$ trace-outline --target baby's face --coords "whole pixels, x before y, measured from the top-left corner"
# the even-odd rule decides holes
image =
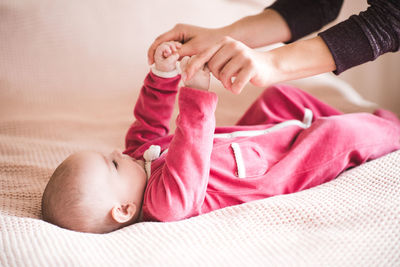
[[[70,159],[75,162],[80,174],[79,181],[80,185],[88,198],[101,199],[101,202],[110,207],[116,203],[127,203],[134,202],[140,205],[142,200],[147,180],[145,171],[142,163],[118,151],[115,151],[107,155],[95,152],[79,152],[72,155]]]

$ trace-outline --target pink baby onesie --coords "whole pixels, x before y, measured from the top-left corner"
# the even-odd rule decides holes
[[[376,158],[400,148],[400,123],[396,116],[386,111],[380,111],[380,116],[365,113],[343,114],[317,99],[298,89],[284,85],[274,86],[266,89],[247,111],[235,126],[215,128],[215,118],[214,114],[217,103],[217,97],[215,93],[184,87],[180,89],[178,101],[180,111],[176,121],[177,128],[173,135],[169,135],[169,125],[177,93],[180,76],[169,78],[161,78],[150,72],[146,78],[134,110],[135,121],[126,135],[126,149],[124,153],[136,159],[143,159],[143,154],[153,144],[161,147],[162,155],[151,163],[151,172],[144,195],[143,206],[143,221],[177,221],[225,207],[282,194],[292,193],[316,186],[333,179],[346,169]]]

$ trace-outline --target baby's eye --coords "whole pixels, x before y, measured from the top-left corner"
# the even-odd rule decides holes
[[[118,168],[118,162],[114,160],[112,160],[112,162],[114,165],[117,170]]]

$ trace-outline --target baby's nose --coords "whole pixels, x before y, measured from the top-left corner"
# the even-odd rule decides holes
[[[122,156],[122,151],[118,149],[115,149],[112,153],[112,154],[114,157],[118,157],[118,158]]]

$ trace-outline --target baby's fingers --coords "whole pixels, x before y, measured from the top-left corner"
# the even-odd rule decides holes
[[[222,42],[218,42],[220,43],[215,44],[197,55],[194,59],[190,61],[185,72],[186,72],[186,76],[189,81],[195,73],[203,67],[218,50],[222,47],[224,43]]]
[[[177,53],[178,50],[181,46],[182,45],[178,42],[171,41],[162,44],[163,46],[163,56],[166,58],[170,56],[175,53]]]
[[[148,50],[148,62],[149,64],[153,64],[154,62],[154,57],[158,46],[167,41],[172,40],[178,40],[180,37],[180,32],[174,28],[169,31],[159,36],[154,40],[152,44]]]
[[[182,44],[178,42],[174,41],[172,41],[168,43],[169,46],[171,50],[175,53],[177,52],[180,47],[181,49]]]
[[[168,59],[169,62],[176,62],[179,58],[179,54],[177,53],[173,53]]]
[[[169,46],[165,46],[163,50],[163,55],[165,58],[169,57],[172,53],[172,51],[170,47]]]

